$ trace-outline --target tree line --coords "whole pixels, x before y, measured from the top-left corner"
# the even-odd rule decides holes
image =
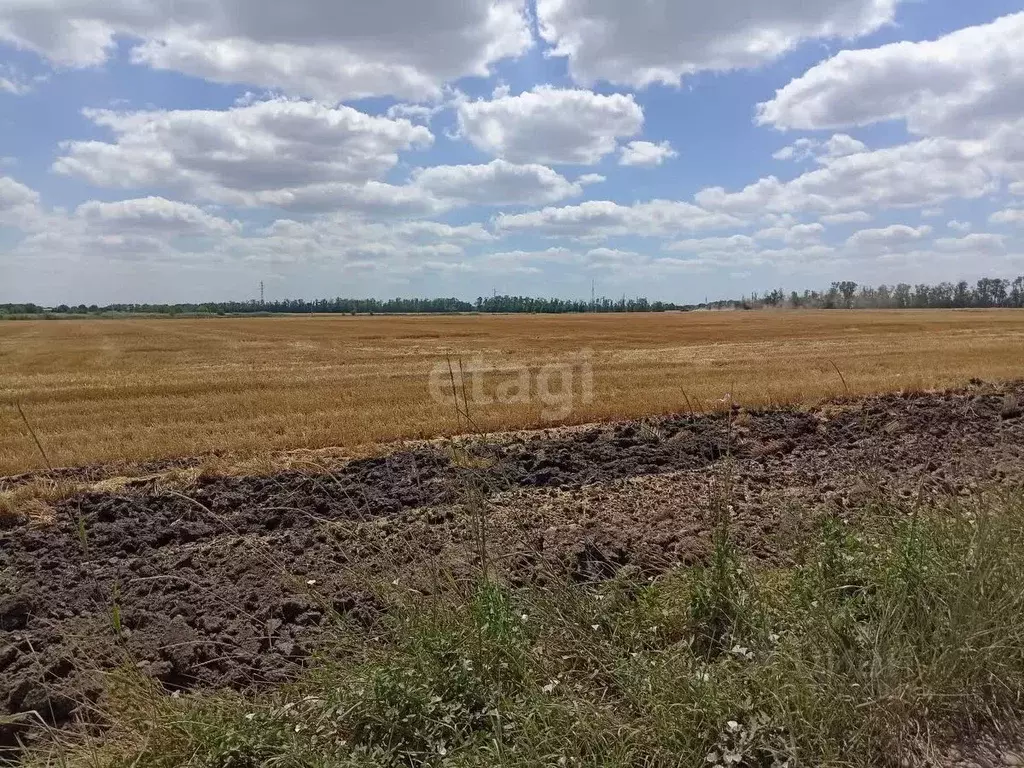
[[[325,313],[330,314],[403,314],[488,313],[547,313],[551,314],[597,312],[657,312],[690,308],[644,298],[598,299],[591,301],[497,295],[488,297],[479,297],[473,302],[452,298],[395,298],[386,300],[341,298],[308,300],[292,299],[265,301],[158,304],[63,305],[46,307],[30,303],[0,305],[0,314],[17,315],[90,315],[123,314],[200,315]]]
[[[897,309],[928,308],[1024,308],[1024,275],[1011,280],[996,278],[981,278],[972,285],[966,281],[911,285],[906,283],[891,285],[868,286],[849,281],[833,282],[828,290],[784,293],[780,288],[763,295],[756,294],[731,303],[738,308],[780,307],[834,309],[881,308]]]
[[[143,314],[177,315],[290,314],[418,314],[485,313],[615,313],[685,311],[700,309],[749,309],[782,308],[848,309],[871,308],[905,309],[918,308],[1024,308],[1024,275],[1014,279],[982,278],[972,285],[966,281],[911,285],[906,283],[873,287],[850,281],[833,282],[827,290],[784,293],[780,288],[765,293],[698,304],[680,304],[637,298],[578,300],[501,295],[478,297],[472,302],[456,298],[416,298],[368,299],[339,298],[310,300],[292,299],[265,301],[154,304],[66,305],[46,307],[31,303],[0,305],[0,316],[67,315],[120,315]]]

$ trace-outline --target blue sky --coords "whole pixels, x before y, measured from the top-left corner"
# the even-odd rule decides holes
[[[465,0],[379,0],[374,2],[235,0],[6,0],[0,7],[0,302],[79,303],[248,299],[265,280],[268,297],[524,294],[581,297],[597,293],[690,301],[768,290],[827,286],[832,280],[928,282],[1024,274],[1024,14],[1021,2],[932,0],[731,0],[710,4],[687,0]]]

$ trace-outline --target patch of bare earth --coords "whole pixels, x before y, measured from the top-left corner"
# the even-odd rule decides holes
[[[786,563],[799,528],[822,512],[864,517],[875,499],[926,502],[931,496],[970,496],[995,486],[1019,487],[1024,476],[1024,421],[1016,404],[1024,399],[1024,383],[954,392],[890,395],[830,404],[809,411],[779,410],[670,418],[448,444],[425,444],[384,456],[354,460],[317,473],[290,471],[251,477],[194,474],[189,483],[172,487],[143,479],[80,492],[54,502],[52,517],[14,523],[0,533],[0,716],[31,712],[59,728],[85,716],[103,692],[102,670],[131,664],[172,690],[223,686],[242,689],[288,680],[314,655],[322,629],[339,615],[370,626],[384,608],[371,586],[387,581],[426,593],[478,569],[478,522],[484,518],[491,564],[513,582],[567,574],[581,580],[604,578],[626,565],[646,573],[703,561],[711,547],[712,520],[730,509],[732,534],[745,553],[769,563]],[[0,747],[16,743],[22,725],[0,725]]]

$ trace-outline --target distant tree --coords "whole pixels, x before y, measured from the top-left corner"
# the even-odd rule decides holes
[[[853,298],[857,289],[857,283],[850,281],[843,281],[835,285],[842,297],[843,306],[847,308],[851,308],[853,304]]]

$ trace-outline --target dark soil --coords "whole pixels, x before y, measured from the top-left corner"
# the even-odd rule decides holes
[[[103,671],[133,665],[172,691],[206,687],[248,688],[287,680],[315,650],[324,628],[340,617],[370,626],[385,608],[369,589],[374,580],[406,579],[423,592],[438,571],[470,572],[476,566],[475,512],[486,512],[492,548],[503,555],[499,567],[512,579],[532,579],[559,572],[580,579],[601,578],[626,565],[653,571],[673,563],[698,561],[706,554],[712,517],[724,502],[732,507],[736,540],[752,555],[769,561],[787,558],[796,508],[850,514],[875,497],[919,503],[933,494],[969,496],[994,484],[1017,487],[1024,475],[1024,421],[1014,403],[1024,401],[1024,383],[941,394],[892,395],[827,405],[808,411],[780,410],[665,419],[431,447],[347,463],[330,474],[284,473],[269,477],[206,478],[185,494],[143,487],[120,494],[88,494],[64,503],[50,526],[22,525],[0,533],[0,716],[31,711],[58,728],[90,716],[90,704],[103,694]],[[15,745],[22,726],[0,725],[0,750]],[[723,503],[722,477],[728,466],[728,497]]]

